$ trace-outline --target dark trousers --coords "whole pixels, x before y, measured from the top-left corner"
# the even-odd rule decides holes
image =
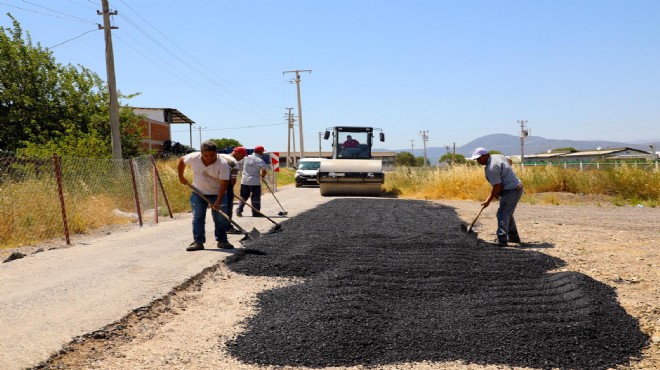
[[[245,205],[245,201],[249,198],[252,206],[254,209],[259,210],[261,209],[261,194],[262,192],[261,185],[241,185],[240,190],[240,198],[236,213],[242,213]],[[253,210],[252,213],[253,216],[261,216]]]
[[[523,188],[518,189],[506,190],[500,193],[499,207],[496,215],[498,223],[497,235],[499,242],[507,242],[509,238],[518,238],[518,231],[514,216],[514,213],[518,203],[523,193]]]

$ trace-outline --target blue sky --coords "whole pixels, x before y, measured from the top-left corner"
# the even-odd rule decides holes
[[[125,94],[142,93],[125,103],[139,107],[167,107],[176,108],[196,122],[191,144],[198,148],[200,138],[235,138],[248,147],[263,145],[270,151],[287,151],[286,107],[292,107],[297,115],[296,87],[288,70],[313,70],[300,76],[305,151],[319,150],[319,132],[335,125],[373,126],[385,130],[387,141],[382,147],[391,149],[422,148],[421,131],[428,131],[427,147],[461,146],[481,136],[496,133],[519,134],[518,120],[526,120],[532,135],[553,139],[630,141],[660,138],[660,0],[453,0],[257,0],[225,1],[113,0],[109,6],[120,13],[113,17],[113,39],[118,89]],[[10,26],[9,11],[30,34],[34,43],[50,48],[59,63],[81,64],[106,78],[103,34],[96,25],[102,22],[100,0],[0,0],[0,25]],[[189,145],[191,141],[187,126],[173,126],[173,139]],[[329,150],[329,142],[322,141],[323,150]]]

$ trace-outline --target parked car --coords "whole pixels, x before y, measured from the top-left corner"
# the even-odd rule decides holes
[[[322,159],[320,158],[304,158],[300,160],[296,172],[295,177],[295,181],[296,187],[301,187],[307,185],[318,185],[317,175],[319,170]]]

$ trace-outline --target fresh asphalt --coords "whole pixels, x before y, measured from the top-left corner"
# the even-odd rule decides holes
[[[117,231],[85,243],[74,243],[71,247],[56,249],[0,264],[0,369],[19,369],[35,366],[79,336],[90,333],[119,320],[137,308],[145,306],[169,293],[175,288],[207,268],[213,266],[235,252],[217,249],[214,242],[207,242],[205,251],[188,252],[184,250],[192,240],[191,214],[176,214],[173,220],[169,220],[153,225],[138,226],[127,231]],[[320,196],[318,187],[298,188],[287,186],[276,191],[277,198],[287,212],[287,217],[293,217],[331,199]],[[265,234],[274,224],[267,219],[250,217],[251,209],[246,207],[243,218],[233,218],[245,230],[250,231],[253,227]],[[271,194],[265,192],[262,196],[262,211],[278,223],[287,219],[276,215],[282,210]],[[207,218],[207,240],[214,241],[210,213]],[[229,241],[237,247],[243,235],[229,235]]]

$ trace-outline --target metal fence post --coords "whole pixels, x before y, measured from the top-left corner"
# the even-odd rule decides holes
[[[163,184],[157,168],[157,165],[155,160],[152,156],[151,159],[153,166],[156,178],[160,187],[162,194],[168,210],[170,218],[173,218],[173,216],[169,201],[168,200]]]
[[[62,217],[65,236],[66,241],[67,245],[71,245],[67,219],[66,215],[65,204],[62,182],[60,162],[59,158],[57,154],[53,154],[53,158],[55,174],[58,187],[58,192],[60,201]]]
[[[135,174],[134,164],[134,160],[131,158],[129,161],[131,176],[133,189],[133,193],[135,202],[136,210],[138,218],[139,224],[141,226],[143,226],[143,224],[140,206],[139,197],[136,181]]]

